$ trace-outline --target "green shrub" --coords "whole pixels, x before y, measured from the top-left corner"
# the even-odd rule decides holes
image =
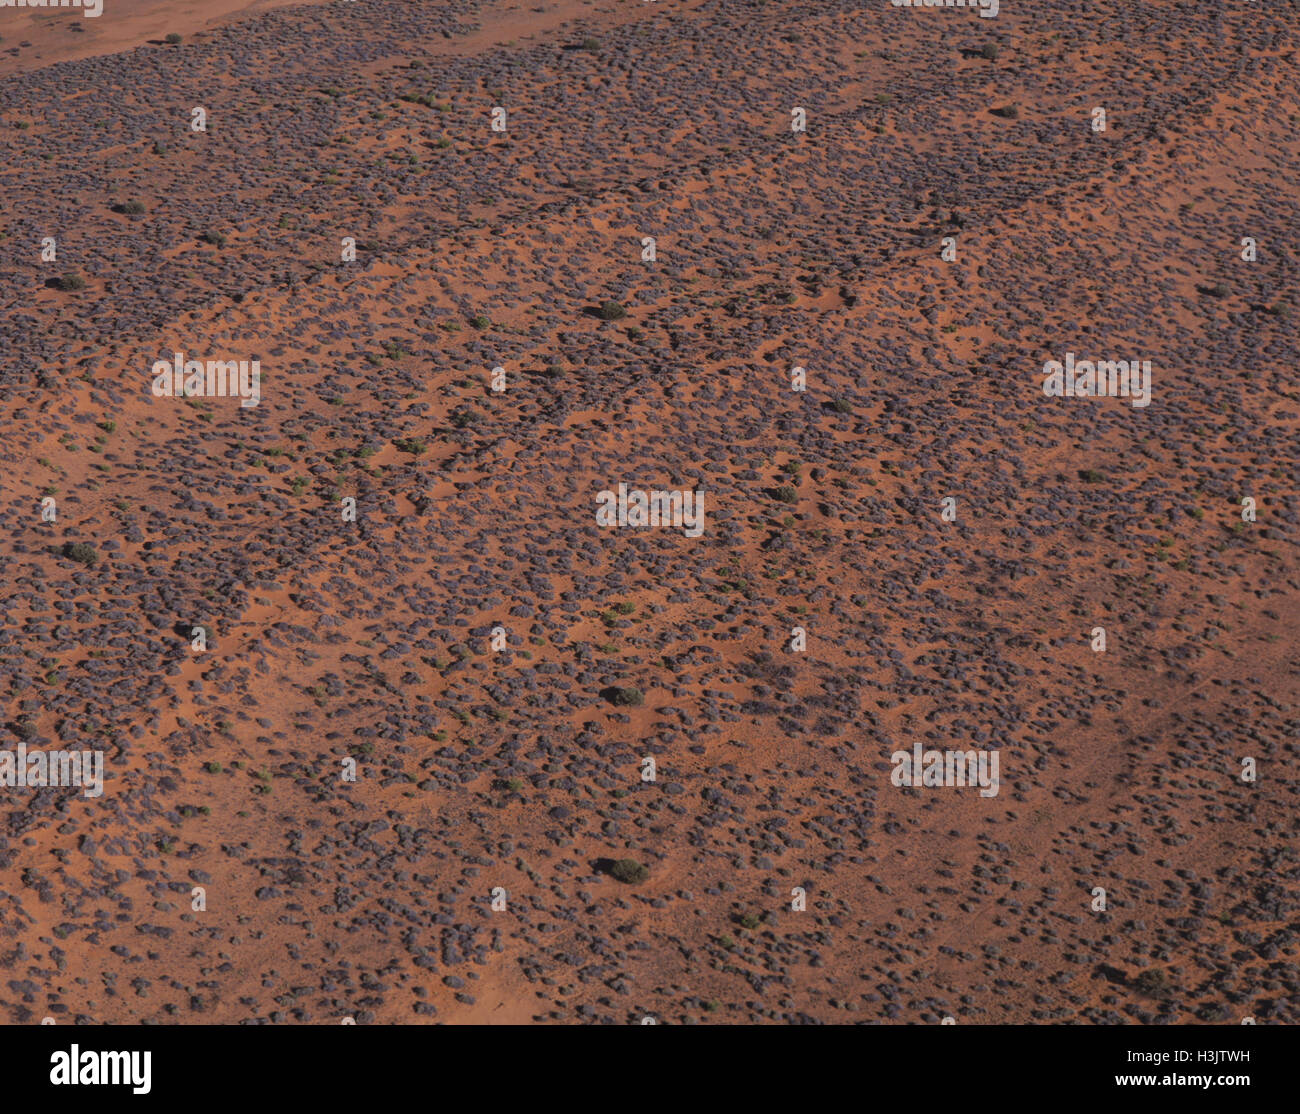
[[[82,542],[66,543],[64,547],[64,556],[89,567],[94,565],[98,559],[98,555],[95,549],[90,544]]]
[[[479,419],[479,414],[471,408],[467,407],[459,407],[451,414],[450,419],[454,427],[458,429],[463,429],[476,423]]]
[[[1140,973],[1134,981],[1134,986],[1141,995],[1148,997],[1158,997],[1166,993],[1172,988],[1166,971],[1159,969],[1149,969]]]
[[[601,304],[598,312],[601,319],[608,321],[620,319],[626,316],[626,310],[620,303],[612,301],[606,301]]]
[[[621,882],[632,884],[643,882],[649,877],[649,871],[647,867],[633,859],[620,859],[613,864],[609,871],[610,875]]]

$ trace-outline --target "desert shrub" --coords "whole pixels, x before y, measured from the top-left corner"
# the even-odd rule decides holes
[[[1140,973],[1134,981],[1134,986],[1140,994],[1149,997],[1157,997],[1167,992],[1170,988],[1170,983],[1167,973],[1162,969],[1149,969]]]
[[[460,407],[451,413],[450,419],[454,427],[458,429],[463,429],[474,424],[479,420],[480,416],[476,411],[468,407]]]
[[[600,318],[607,321],[620,319],[626,316],[626,310],[620,303],[612,301],[606,301],[601,304],[598,311]]]
[[[97,552],[90,544],[82,542],[64,544],[64,556],[89,567],[94,565],[98,558]]]
[[[60,277],[58,281],[58,289],[65,291],[75,291],[84,289],[87,286],[86,281],[81,275],[73,273],[67,273]]]
[[[609,872],[611,876],[622,882],[632,884],[644,881],[649,877],[649,871],[647,867],[633,859],[620,859],[613,864]]]
[[[611,698],[613,703],[618,706],[631,707],[641,706],[644,702],[644,696],[641,690],[635,687],[621,687],[615,689]]]

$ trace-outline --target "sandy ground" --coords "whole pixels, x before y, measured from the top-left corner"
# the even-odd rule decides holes
[[[1052,3],[985,21],[871,5],[650,4],[201,6],[119,5],[74,33],[69,18],[0,12],[5,64],[2,150],[11,205],[0,228],[0,323],[5,330],[0,542],[8,577],[0,644],[0,745],[102,747],[110,776],[102,800],[58,789],[0,797],[0,1015],[9,1021],[636,1022],[1126,1023],[1295,1020],[1294,835],[1297,394],[1287,175],[1294,167],[1294,12],[1236,12],[1216,30],[1169,3],[1077,13]],[[1153,358],[1156,401],[1045,399],[1038,369],[1067,350]],[[706,492],[707,532],[600,530],[593,496],[620,483]],[[262,362],[263,400],[154,398],[151,362],[175,352]],[[1000,794],[893,786],[889,756],[914,744],[999,750]],[[620,857],[650,868],[636,885],[610,877]],[[1122,41],[1096,35],[1099,18],[1135,21]],[[1093,134],[1086,111],[1101,98],[1112,125]],[[194,622],[215,630],[206,653],[189,649]],[[1253,265],[1237,254],[1246,233],[1266,247]],[[208,106],[210,131],[188,130],[193,103]],[[73,542],[95,546],[93,567],[67,556]],[[793,105],[808,108],[809,132],[790,132]],[[496,104],[511,113],[506,135],[487,125]]]

